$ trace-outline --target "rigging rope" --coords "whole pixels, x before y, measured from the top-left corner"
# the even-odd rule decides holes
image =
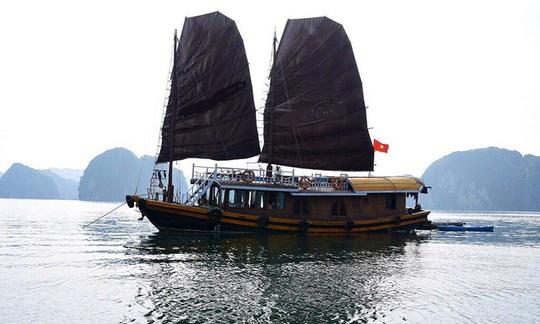
[[[167,105],[168,101],[169,90],[171,89],[171,84],[174,55],[176,54],[175,49],[173,49],[173,53],[171,56],[169,63],[169,71],[165,89],[165,98],[162,107],[161,121],[163,122],[166,112]],[[145,159],[142,159],[137,180],[136,186],[134,194],[137,194],[141,176],[143,168],[145,164]],[[158,140],[156,156],[154,162],[156,161],[160,151],[161,131],[161,127],[160,125],[158,135]],[[152,125],[156,125],[156,114],[153,114]]]
[[[134,194],[137,194],[139,184],[142,171],[144,164],[146,159],[142,158],[141,159],[141,164],[138,175],[136,186]]]
[[[115,211],[128,202],[123,202],[123,203],[113,209],[101,216],[91,222],[87,224],[82,226],[82,228],[85,228],[90,225],[94,223],[108,215]]]

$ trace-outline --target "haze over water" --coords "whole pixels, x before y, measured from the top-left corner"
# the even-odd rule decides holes
[[[116,204],[62,201],[0,199],[0,323],[54,322],[61,323],[86,322],[114,323],[207,322],[393,322],[486,323],[495,322],[532,323],[540,320],[540,213],[433,213],[429,219],[437,221],[447,220],[495,226],[495,233],[452,233],[422,232],[418,236],[390,235],[370,235],[350,237],[310,237],[283,235],[264,236],[194,235],[161,235],[147,220],[137,221],[138,213],[124,207],[88,228],[80,227],[113,208]]]

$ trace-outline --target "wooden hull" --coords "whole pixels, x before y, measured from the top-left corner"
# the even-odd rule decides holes
[[[212,231],[241,233],[252,232],[279,232],[315,234],[347,234],[388,231],[420,227],[426,225],[429,211],[422,211],[406,214],[381,217],[376,219],[362,220],[349,219],[333,220],[296,219],[281,217],[272,217],[264,218],[260,216],[200,207],[194,207],[173,203],[169,203],[145,199],[134,196],[132,198],[139,208],[142,214],[149,219],[152,224],[161,231]]]

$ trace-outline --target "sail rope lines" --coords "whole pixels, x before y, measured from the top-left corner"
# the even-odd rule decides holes
[[[266,107],[266,98],[268,95],[270,87],[272,70],[274,58],[274,54],[272,49],[270,56],[270,59],[268,64],[269,66],[268,71],[267,82],[264,83],[265,88],[263,91],[263,97],[259,99],[261,99],[261,103],[260,107],[255,109],[256,111],[256,121],[259,143],[264,144],[264,110]],[[257,119],[257,114],[263,118],[261,119]],[[260,162],[255,162],[258,163]]]
[[[176,55],[174,48],[173,53],[170,59],[169,64],[169,76],[166,82],[164,101],[162,107],[162,113],[161,120],[164,120],[169,97],[169,90],[170,92],[172,82],[173,64],[174,55]],[[141,176],[144,165],[145,165],[146,159],[142,159],[137,180],[134,194],[137,194]],[[161,138],[161,125],[158,134],[158,141],[156,153],[155,157],[154,162],[157,161],[157,156],[159,155]],[[152,121],[152,125],[156,124],[156,115],[154,114]]]
[[[141,164],[140,162],[140,167],[137,180],[135,189],[134,194],[136,195],[138,191],[138,188],[142,171],[143,167],[145,163],[145,159],[142,159]]]
[[[179,171],[179,173],[177,177],[175,177],[177,181],[177,201],[181,202],[182,200],[182,183],[180,175],[183,177],[183,173],[180,168],[179,162],[177,161],[175,161],[177,168]],[[174,174],[174,170],[173,168],[173,172]]]

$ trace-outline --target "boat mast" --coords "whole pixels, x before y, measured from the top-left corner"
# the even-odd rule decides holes
[[[272,163],[273,147],[273,124],[272,126],[273,118],[273,109],[270,109],[269,128],[269,161],[267,165],[267,177],[272,177],[272,166],[271,161]],[[271,81],[272,75],[273,69],[274,71],[276,52],[276,47],[277,41],[276,30],[274,30],[273,44],[272,61],[272,66],[270,74],[270,83]],[[274,94],[272,91],[272,105],[274,105]]]
[[[178,86],[175,81],[175,89],[171,89],[171,94],[175,96],[175,99],[173,103],[173,109],[171,109],[171,119],[169,123],[170,127],[169,154],[168,179],[167,192],[167,201],[171,203],[173,202],[174,191],[173,180],[173,169],[174,135],[176,113],[176,109],[178,104],[177,89]],[[171,80],[177,77],[176,76],[177,53],[178,41],[177,35],[177,31],[175,28],[174,39],[174,43],[173,66]]]

